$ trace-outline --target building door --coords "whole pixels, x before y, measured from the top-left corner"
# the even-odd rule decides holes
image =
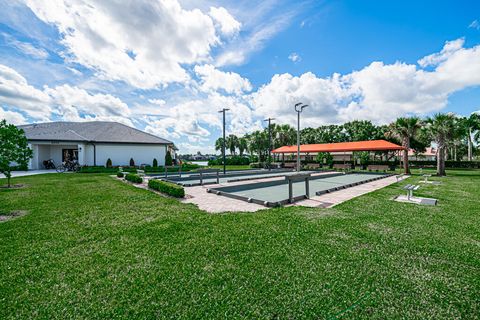
[[[65,162],[68,158],[68,160],[72,160],[77,161],[78,159],[78,149],[62,149],[62,162]]]

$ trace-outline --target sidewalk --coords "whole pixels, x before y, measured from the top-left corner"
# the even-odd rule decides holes
[[[34,175],[50,173],[56,173],[56,171],[55,169],[51,169],[49,170],[39,170],[21,171],[12,171],[12,177],[18,177]],[[0,178],[5,178],[5,176],[4,174],[0,174]]]

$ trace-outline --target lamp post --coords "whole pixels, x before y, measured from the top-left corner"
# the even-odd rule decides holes
[[[225,138],[226,140],[225,131],[225,115],[226,111],[231,110],[227,108],[223,108],[219,113],[223,113],[223,136],[222,147],[223,165],[223,172],[225,175],[226,171],[226,164],[225,145],[226,143]]]
[[[271,148],[272,143],[271,126],[271,121],[276,119],[272,118],[269,118],[264,120],[264,121],[268,122],[269,141],[268,152],[268,161],[267,159],[268,169],[270,172],[271,168],[271,162],[270,164],[271,158],[271,154],[272,146]]]
[[[297,172],[300,172],[301,163],[300,160],[300,114],[303,110],[305,108],[309,106],[300,102],[295,104],[295,110],[297,113]]]

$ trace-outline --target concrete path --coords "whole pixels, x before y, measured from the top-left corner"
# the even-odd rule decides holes
[[[409,177],[410,176],[403,176],[397,180],[396,176],[390,177],[374,181],[356,186],[321,195],[319,196],[314,196],[309,199],[302,200],[295,203],[294,205],[297,205],[309,207],[332,207],[346,201],[351,199],[371,192],[385,187],[394,183],[399,182]]]
[[[56,173],[56,171],[55,169],[51,169],[49,170],[39,170],[21,171],[12,171],[12,177],[18,177],[34,175],[50,173]],[[5,178],[5,175],[1,174],[0,173],[0,178]]]

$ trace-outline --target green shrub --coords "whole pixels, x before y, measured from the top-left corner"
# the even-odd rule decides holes
[[[135,165],[135,163],[132,157],[129,162],[129,166],[132,167],[136,166]]]
[[[239,156],[228,156],[226,159],[226,165],[249,165],[251,160],[247,157]],[[218,158],[213,160],[209,160],[208,163],[209,166],[218,165],[223,165],[223,161],[222,156]]]
[[[82,166],[79,172],[82,173],[105,173],[116,174],[118,170],[118,167],[107,168],[104,166]],[[136,168],[132,168],[125,167],[124,166],[122,171],[136,173]]]
[[[126,180],[134,183],[142,183],[144,179],[136,174],[130,173],[125,176],[125,178]]]
[[[165,165],[168,166],[172,166],[173,162],[173,161],[170,151],[168,151],[166,152],[165,161]]]
[[[117,172],[117,177],[121,178],[125,177],[124,176],[123,172],[119,172],[121,171]]]
[[[158,162],[156,158],[154,158],[153,161],[152,165],[154,168],[158,167]]]
[[[181,198],[185,197],[185,192],[183,187],[172,183],[159,180],[150,179],[148,183],[149,188],[156,190],[174,197]]]
[[[106,162],[106,166],[107,168],[111,168],[112,166],[112,162],[110,158],[108,158]]]

